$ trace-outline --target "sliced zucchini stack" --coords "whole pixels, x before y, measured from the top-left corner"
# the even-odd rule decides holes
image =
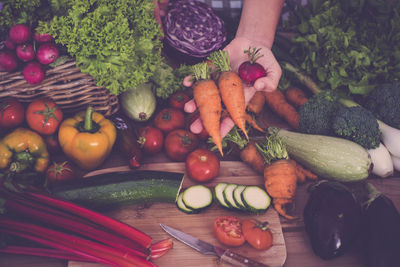
[[[187,188],[182,192],[178,196],[176,204],[179,209],[184,212],[190,214],[199,212],[211,205],[213,201],[213,195],[211,190],[207,187],[203,185],[194,185]]]
[[[265,190],[259,187],[254,185],[250,186],[224,183],[220,183],[215,186],[214,191],[215,197],[217,201],[222,207],[227,208],[234,210],[244,211],[256,213],[264,213],[269,207],[271,203],[271,199]]]

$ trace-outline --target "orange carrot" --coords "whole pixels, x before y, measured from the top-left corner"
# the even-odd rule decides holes
[[[204,128],[205,128],[222,155],[223,155],[222,144],[222,138],[220,132],[221,106],[221,99],[216,83],[210,79],[210,74],[209,67],[206,63],[202,62],[192,66],[193,73],[196,80],[197,80],[193,88],[194,99],[199,110],[200,115]]]
[[[261,132],[265,132],[264,129],[263,129],[259,126],[255,120],[251,115],[246,113],[245,116],[246,121],[255,129]]]
[[[259,152],[255,142],[251,140],[250,141],[246,139],[240,134],[237,126],[234,126],[230,132],[225,136],[223,141],[228,142],[235,144],[240,152],[239,154],[242,161],[247,164],[254,169],[257,173],[263,174],[264,166],[264,159],[260,152]]]
[[[290,160],[287,152],[286,147],[280,138],[274,134],[267,137],[263,142],[257,143],[257,146],[260,152],[263,156],[266,163],[263,174],[265,181],[265,187],[268,194],[272,197],[275,210],[282,216],[290,220],[297,219],[297,217],[287,214],[284,206],[292,203],[296,192],[297,184],[297,180],[296,169]]]
[[[271,109],[273,111],[279,116],[286,120],[289,124],[292,127],[297,130],[298,129],[299,115],[296,109],[290,104],[287,101],[284,94],[278,89],[271,92],[267,92],[263,93],[265,94],[266,101],[268,105]]]
[[[250,141],[245,147],[245,148],[241,150],[240,155],[241,160],[251,166],[253,170],[254,170],[260,174],[263,174],[265,165],[264,160],[257,147],[254,141]]]
[[[248,140],[248,135],[246,129],[246,117],[245,119],[246,109],[244,93],[244,87],[241,79],[239,75],[235,72],[231,70],[230,64],[229,55],[226,51],[222,50],[218,50],[210,54],[209,58],[221,73],[218,79],[218,88],[219,88],[222,100],[226,108],[232,119],[238,127],[242,130]]]
[[[296,168],[297,182],[300,184],[305,182],[307,180],[305,179],[315,180],[319,177],[313,173],[309,170],[305,168],[294,160],[292,159],[290,159],[290,160],[295,167]]]
[[[307,102],[308,98],[305,93],[304,91],[299,88],[294,86],[291,86],[285,90],[285,94],[287,101],[293,105],[298,108]]]
[[[265,102],[265,96],[263,92],[261,91],[257,91],[253,96],[249,102],[247,106],[247,110],[257,115],[258,114],[263,110]]]

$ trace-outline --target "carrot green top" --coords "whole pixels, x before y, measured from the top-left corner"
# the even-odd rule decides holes
[[[210,79],[210,75],[211,71],[210,68],[206,62],[200,62],[202,63],[198,63],[192,66],[191,66],[194,78],[196,79],[194,80],[203,80]]]
[[[208,58],[218,70],[222,72],[227,71],[231,71],[230,61],[229,54],[227,51],[223,50],[218,50],[211,53]]]

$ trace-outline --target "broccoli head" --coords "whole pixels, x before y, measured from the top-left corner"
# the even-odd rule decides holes
[[[363,105],[366,109],[370,110],[378,119],[395,128],[400,129],[400,82],[395,82],[397,83],[387,84],[380,86],[375,87],[366,97],[365,101]]]
[[[381,134],[378,123],[375,117],[371,112],[360,106],[355,106],[349,107],[341,106],[337,111],[332,123],[332,127],[336,135],[343,138],[350,140],[362,146],[367,149],[372,149],[378,147],[380,143]]]
[[[299,131],[303,133],[312,134],[329,135],[333,135],[332,124],[332,120],[339,106],[338,97],[333,91],[323,91],[319,93],[310,97],[306,103],[300,107],[299,112]]]

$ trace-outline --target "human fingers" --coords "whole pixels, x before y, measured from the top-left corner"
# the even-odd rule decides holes
[[[193,113],[197,108],[196,104],[194,100],[195,99],[190,99],[192,100],[187,101],[184,106],[184,111],[187,113]]]
[[[186,87],[192,87],[194,82],[193,77],[192,75],[190,75],[186,76],[183,80],[183,85]]]
[[[190,127],[190,131],[195,134],[197,134],[201,133],[203,129],[203,125],[201,120],[202,119],[198,118],[196,119],[191,123]]]
[[[225,117],[221,122],[220,126],[220,130],[221,138],[224,138],[232,129],[235,125],[235,124],[231,118],[229,117]]]

